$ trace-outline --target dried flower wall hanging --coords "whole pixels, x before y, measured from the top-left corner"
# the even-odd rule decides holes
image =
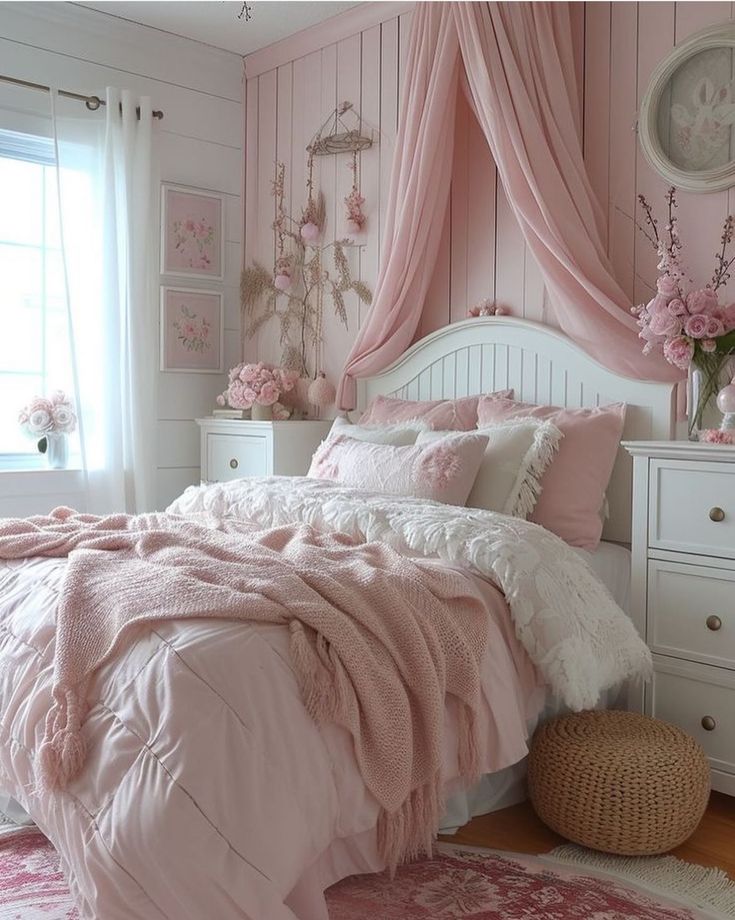
[[[271,190],[275,200],[275,213],[273,225],[276,257],[273,272],[257,262],[243,271],[241,281],[241,297],[245,337],[251,337],[274,317],[279,323],[280,341],[283,350],[281,362],[285,369],[296,371],[300,376],[316,377],[320,369],[325,301],[331,299],[335,316],[346,328],[348,320],[344,294],[352,290],[362,302],[369,305],[373,296],[367,285],[352,276],[346,252],[352,244],[349,239],[340,239],[326,244],[319,242],[324,222],[324,197],[314,191],[313,172],[309,170],[307,204],[298,220],[289,215],[284,203],[285,165],[278,162]],[[319,231],[314,238],[302,231],[311,220],[304,221],[305,216],[313,217]]]

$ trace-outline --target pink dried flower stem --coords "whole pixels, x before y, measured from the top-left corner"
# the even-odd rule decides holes
[[[711,284],[713,290],[715,291],[727,283],[730,277],[729,270],[735,260],[735,256],[728,260],[726,257],[727,248],[732,241],[735,228],[735,220],[732,215],[728,215],[724,223],[721,238],[721,249],[716,255],[716,267]]]

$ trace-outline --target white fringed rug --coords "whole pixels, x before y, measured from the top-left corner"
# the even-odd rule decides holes
[[[591,873],[600,878],[615,878],[646,892],[681,899],[683,903],[694,906],[707,915],[735,918],[735,882],[721,869],[701,866],[681,860],[673,856],[645,857],[626,857],[607,854],[571,844],[558,847],[541,858],[552,863],[560,863],[573,869]]]

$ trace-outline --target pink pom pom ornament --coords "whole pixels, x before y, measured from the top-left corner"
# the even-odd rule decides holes
[[[321,228],[312,221],[308,221],[300,228],[300,234],[303,241],[307,243],[313,243],[317,241],[321,232]]]
[[[320,408],[325,408],[333,404],[336,398],[336,392],[335,387],[325,378],[327,377],[322,371],[309,386],[308,391],[308,397],[309,403]]]

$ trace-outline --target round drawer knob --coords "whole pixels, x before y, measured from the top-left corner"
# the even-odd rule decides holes
[[[722,522],[725,517],[725,513],[723,509],[716,506],[711,508],[709,512],[709,518],[714,522]]]
[[[704,730],[709,731],[713,731],[716,727],[716,722],[714,718],[708,715],[702,718],[701,723]]]
[[[722,623],[721,619],[715,615],[709,615],[706,620],[706,625],[708,629],[712,631],[717,631],[721,629]]]
[[[239,464],[237,459],[234,458],[229,461],[230,466],[233,470],[238,468]]]

